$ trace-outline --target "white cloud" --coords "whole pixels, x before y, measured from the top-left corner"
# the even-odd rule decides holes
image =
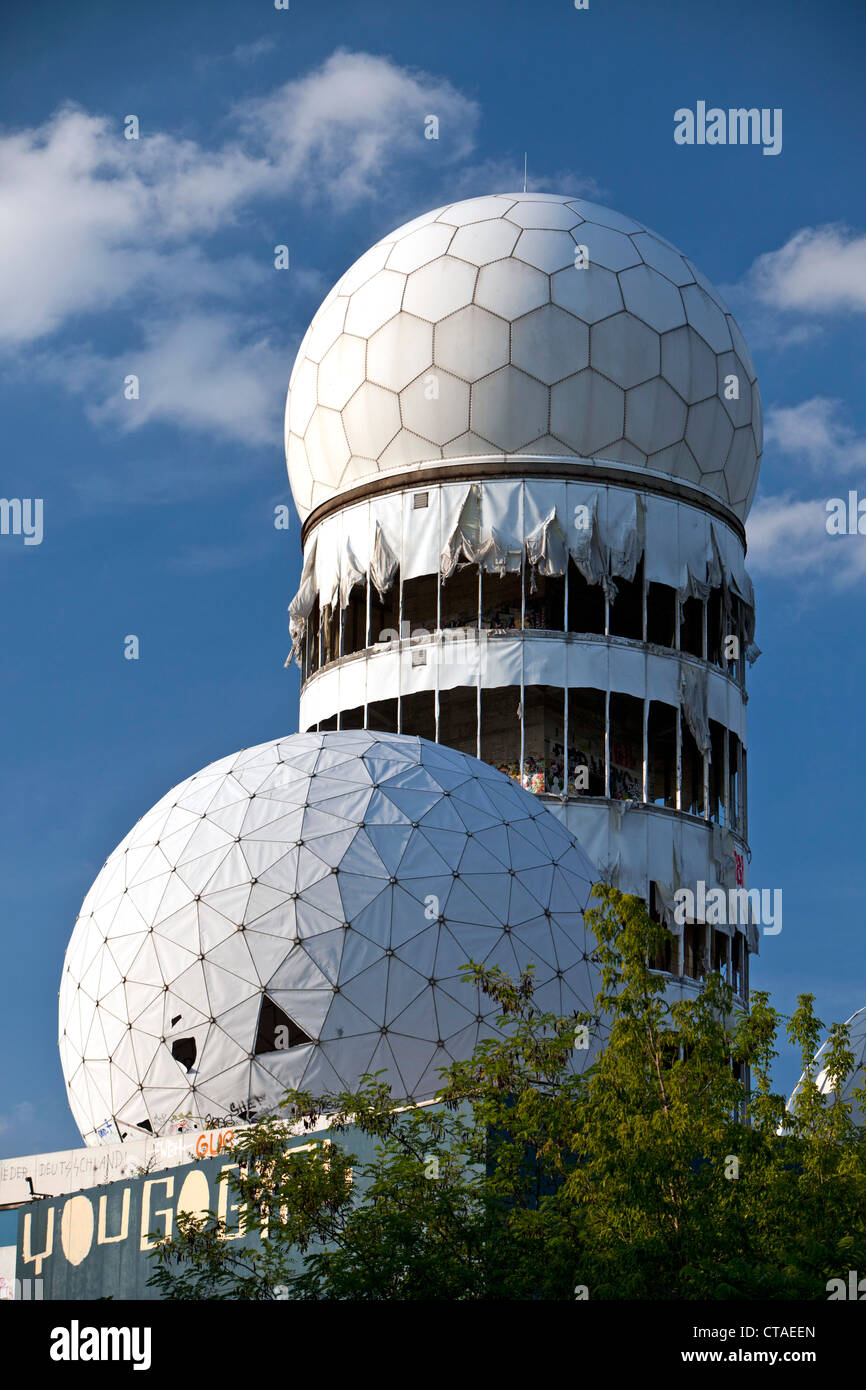
[[[839,223],[799,229],[781,248],[763,255],[754,262],[747,276],[747,289],[764,304],[773,309],[811,314],[825,314],[843,311],[866,312],[866,236]]]
[[[164,299],[184,285],[188,294],[237,295],[247,280],[266,274],[249,260],[239,281],[232,266],[207,258],[201,243],[236,220],[252,201],[266,196],[306,203],[319,198],[345,213],[362,200],[400,191],[394,163],[414,162],[421,174],[432,143],[424,140],[423,119],[429,112],[441,116],[441,145],[449,161],[462,159],[472,151],[478,106],[446,82],[370,55],[338,52],[314,72],[234,109],[235,138],[214,149],[142,126],[140,141],[125,141],[119,121],[66,106],[42,126],[0,136],[0,177],[5,189],[0,225],[0,344],[23,344],[55,331],[73,315],[126,305],[136,293]]]
[[[279,412],[290,366],[289,354],[239,315],[211,312],[145,322],[143,347],[110,357],[91,351],[70,352],[42,364],[44,369],[71,390],[87,398],[87,415],[97,423],[109,424],[122,433],[132,432],[155,420],[215,434],[221,438],[267,446],[280,438]],[[139,378],[139,400],[126,400],[123,380],[132,373]]]
[[[767,412],[764,424],[765,445],[774,443],[782,453],[791,458],[803,462],[824,476],[830,468],[848,472],[866,465],[866,439],[859,437],[840,417],[841,401],[817,395],[793,407],[774,407]]]
[[[777,496],[761,498],[753,508],[747,523],[748,559],[750,572],[769,578],[793,580],[802,588],[818,584],[837,590],[848,589],[866,580],[866,536],[830,536],[827,531],[827,497],[796,499],[788,492]]]
[[[245,103],[235,109],[245,135],[253,147],[265,149],[269,162],[305,202],[323,199],[344,210],[393,184],[396,163],[414,162],[420,175],[437,155],[450,164],[466,159],[473,150],[480,111],[478,103],[459,92],[450,82],[417,70],[402,68],[382,56],[338,50],[313,74],[291,81],[266,97]],[[439,122],[439,140],[425,139],[426,116],[435,115]]]

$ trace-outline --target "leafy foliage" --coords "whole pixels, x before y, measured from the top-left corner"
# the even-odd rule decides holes
[[[736,1008],[732,989],[714,974],[695,998],[673,999],[647,963],[668,935],[638,899],[599,884],[586,920],[595,932],[601,984],[592,1014],[560,1018],[536,1007],[531,968],[516,980],[471,963],[466,977],[499,1003],[502,1036],[481,1041],[471,1059],[449,1068],[436,1105],[402,1107],[376,1077],[365,1077],[359,1091],[318,1097],[294,1091],[285,1098],[286,1118],[265,1120],[237,1134],[234,1156],[240,1171],[228,1175],[235,1202],[244,1205],[249,1245],[237,1245],[218,1217],[179,1217],[177,1236],[158,1243],[152,1283],[169,1298],[418,1299],[825,1299],[827,1280],[866,1266],[866,1137],[851,1121],[850,1106],[818,1090],[812,1061],[824,1028],[803,994],[786,1031],[802,1052],[804,1077],[790,1112],[769,1081],[780,1020],[764,992],[754,992],[748,1011]],[[845,1026],[834,1025],[823,1062],[840,1090],[855,1068]],[[583,1029],[597,1041],[597,1055],[589,1069],[574,1066]],[[310,1144],[287,1149],[288,1134],[308,1133]]]

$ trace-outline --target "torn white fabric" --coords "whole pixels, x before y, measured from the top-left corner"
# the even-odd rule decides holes
[[[570,530],[571,539],[569,546],[571,555],[579,571],[589,585],[601,584],[608,591],[610,587],[607,552],[599,523],[599,497],[597,492],[592,492],[575,509],[575,524]]]
[[[461,502],[440,557],[440,569],[442,581],[447,581],[459,566],[478,562],[481,540],[481,490],[479,484],[471,484]]]
[[[683,714],[700,752],[706,757],[711,757],[711,743],[707,710],[707,686],[706,671],[695,668],[682,662],[680,672],[680,701]]]
[[[292,643],[292,650],[285,663],[287,667],[293,658],[300,666],[302,645],[307,621],[315,605],[318,593],[315,576],[316,566],[317,538],[314,537],[303,566],[299,588],[289,605],[289,630]]]
[[[380,600],[384,600],[385,594],[390,590],[399,567],[399,560],[387,540],[381,525],[377,520],[375,538],[370,567],[370,579],[378,592]]]
[[[606,539],[609,560],[609,573],[613,579],[619,577],[629,582],[633,580],[645,546],[645,510],[642,497],[636,492],[629,490],[608,489]]]
[[[341,610],[345,609],[349,603],[352,591],[356,585],[365,583],[366,575],[356,559],[353,551],[351,539],[346,536],[341,557],[339,584],[339,601]]]
[[[538,573],[548,577],[565,575],[567,569],[568,553],[561,525],[557,516],[556,508],[553,508],[530,533],[525,540],[527,560],[531,570],[531,591],[536,592],[536,577]]]

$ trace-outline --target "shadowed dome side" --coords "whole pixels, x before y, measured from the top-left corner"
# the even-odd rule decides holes
[[[60,989],[59,1045],[70,1104],[86,1142],[146,1133],[165,1134],[225,1118],[228,1123],[273,1111],[289,1086],[320,1092],[356,1086],[363,1073],[382,1070],[396,1097],[419,1101],[436,1093],[442,1067],[471,1055],[479,1038],[496,1034],[497,1006],[460,977],[470,957],[514,974],[534,962],[540,1006],[564,1014],[592,1009],[597,975],[589,957],[583,913],[596,873],[575,839],[533,796],[484,762],[417,737],[346,731],[295,735],[223,758],[177,786],[149,811],[110,855],[84,901],[67,950]],[[592,1053],[580,1052],[574,1065],[585,1065]]]
[[[506,454],[605,460],[640,468],[705,488],[744,519],[755,495],[762,444],[761,404],[755,369],[742,333],[720,295],[688,258],[639,222],[586,200],[516,192],[476,198],[431,211],[392,232],[366,252],[339,280],[318,310],[299,348],[290,378],[285,424],[287,466],[295,501],[302,518],[322,502],[382,473],[430,461]]]
[[[855,1124],[864,1125],[864,1116],[859,1105],[853,1098],[853,1091],[866,1082],[866,1007],[855,1012],[846,1022],[849,1029],[850,1049],[855,1059],[855,1069],[842,1089],[840,1098],[851,1105],[851,1117]],[[820,1092],[825,1096],[837,1098],[837,1094],[827,1073],[825,1062],[829,1046],[829,1039],[817,1052],[814,1059],[814,1079]],[[801,1076],[788,1102],[787,1109],[791,1110],[795,1098],[802,1088],[805,1077]]]

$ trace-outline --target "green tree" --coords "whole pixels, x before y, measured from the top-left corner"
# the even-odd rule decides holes
[[[531,968],[517,980],[470,963],[466,975],[499,1006],[501,1036],[481,1041],[471,1059],[449,1068],[436,1106],[403,1106],[376,1077],[366,1077],[358,1091],[317,1097],[295,1091],[285,1097],[286,1119],[267,1119],[238,1134],[235,1155],[241,1171],[228,1177],[256,1243],[244,1249],[227,1240],[217,1217],[179,1217],[177,1236],[158,1243],[152,1283],[169,1298],[273,1298],[282,1288],[293,1299],[675,1299],[826,1298],[826,1281],[866,1264],[866,1140],[845,1103],[829,1100],[815,1084],[812,1060],[823,1030],[810,995],[802,996],[786,1031],[802,1052],[804,1079],[790,1114],[770,1081],[780,1020],[765,993],[756,992],[744,1012],[720,974],[712,975],[696,998],[674,1000],[648,964],[669,933],[651,920],[641,900],[600,884],[586,918],[596,937],[600,986],[592,1014],[560,1018],[537,1007]],[[839,1090],[855,1068],[845,1029],[836,1025],[824,1061]],[[584,1071],[574,1065],[584,1029],[596,1041],[595,1061]],[[315,1142],[301,1153],[286,1148],[287,1128],[301,1126]],[[363,1136],[370,1153],[363,1161],[353,1149]],[[328,1116],[324,1142],[317,1123]]]

